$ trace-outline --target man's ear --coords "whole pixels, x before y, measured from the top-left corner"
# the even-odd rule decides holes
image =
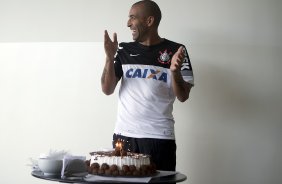
[[[151,27],[154,23],[154,17],[153,16],[149,16],[147,19],[147,23],[148,27]]]

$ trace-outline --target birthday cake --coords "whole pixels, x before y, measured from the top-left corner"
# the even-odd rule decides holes
[[[143,154],[130,152],[121,149],[121,147],[117,147],[113,150],[109,151],[96,151],[90,153],[91,159],[87,161],[88,168],[88,172],[95,175],[118,176],[150,176],[156,173],[156,168],[154,164],[150,161],[150,155]]]

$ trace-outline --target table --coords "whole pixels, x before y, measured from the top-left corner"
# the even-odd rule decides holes
[[[111,181],[95,181],[89,182],[82,179],[62,179],[60,175],[55,175],[57,176],[51,175],[44,175],[43,172],[39,171],[33,171],[32,170],[31,175],[37,178],[47,180],[60,182],[65,183],[72,183],[91,184],[97,184],[101,183],[102,184],[119,183],[123,183],[125,182]],[[150,183],[173,183],[185,181],[187,179],[186,175],[183,174],[178,172],[174,175],[159,177],[152,178],[149,182]],[[141,184],[143,183],[139,183],[137,184]],[[127,184],[129,184],[128,182]]]

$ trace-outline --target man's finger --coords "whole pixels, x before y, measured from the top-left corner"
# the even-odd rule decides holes
[[[117,43],[117,33],[114,33],[113,36],[113,42],[116,43]]]
[[[184,47],[182,46],[180,46],[177,52],[180,54],[178,55],[181,60],[181,63],[183,59],[185,54]]]
[[[184,46],[181,46],[179,47],[177,52],[182,53],[184,48],[182,47]]]
[[[107,30],[105,30],[104,33],[104,41],[109,40],[110,40]]]

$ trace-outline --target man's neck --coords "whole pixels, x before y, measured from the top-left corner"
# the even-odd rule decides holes
[[[145,40],[141,42],[138,42],[141,44],[145,46],[149,46],[156,45],[162,42],[162,41],[165,39],[161,38],[158,34],[150,37],[149,37]]]

